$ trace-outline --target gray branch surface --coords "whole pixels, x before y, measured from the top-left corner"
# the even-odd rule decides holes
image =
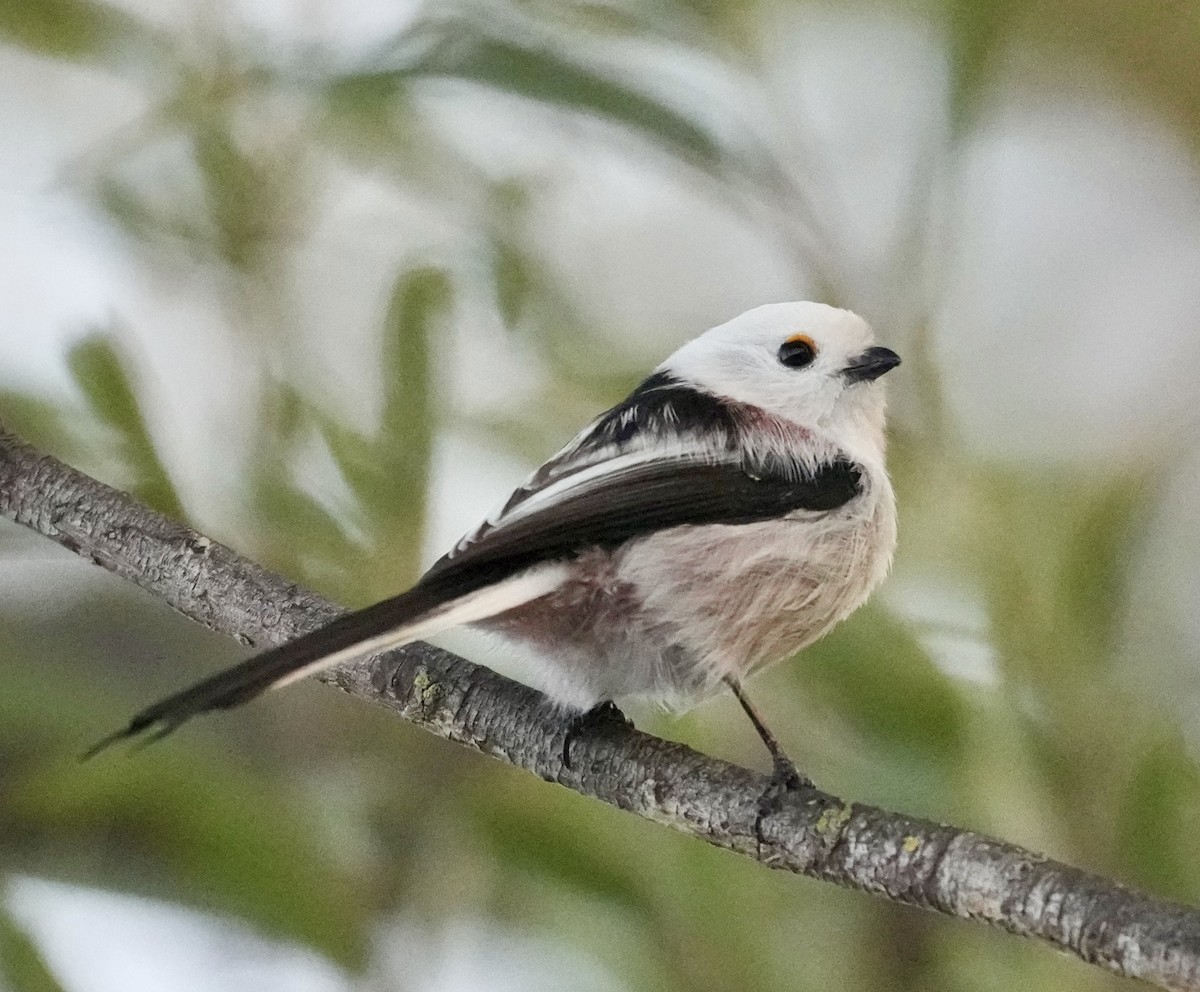
[[[357,697],[382,705],[438,736],[509,763],[586,796],[652,820],[764,864],[959,918],[990,923],[1013,933],[1033,937],[1091,963],[1174,990],[1200,990],[1200,911],[1151,898],[1110,881],[986,836],[842,800],[812,787],[790,793],[756,833],[758,802],[768,785],[767,777],[613,722],[572,738],[572,768],[561,761],[566,725],[543,695],[445,651],[420,643],[327,673],[324,680]],[[311,630],[342,612],[340,608],[26,444],[0,428],[0,512],[147,590],[204,626],[255,647],[273,646]]]

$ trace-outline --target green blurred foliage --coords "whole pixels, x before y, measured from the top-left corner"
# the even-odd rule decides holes
[[[184,756],[150,748],[131,760],[79,762],[101,714],[112,724],[129,701],[76,680],[78,639],[65,630],[40,636],[38,666],[30,667],[24,648],[29,635],[10,619],[0,637],[0,674],[6,689],[0,700],[0,724],[5,731],[0,752],[0,835],[7,869],[61,874],[93,884],[131,886],[161,895],[183,892],[190,904],[252,920],[268,931],[296,939],[351,965],[362,963],[371,905],[365,884],[345,873],[304,807],[301,796],[226,747],[200,748]],[[124,599],[104,604],[101,616],[122,616],[131,605]],[[60,688],[52,694],[45,691],[49,680]]]
[[[549,44],[532,43],[527,36],[499,37],[484,22],[457,17],[423,23],[406,35],[393,60],[397,65],[340,78],[329,92],[334,103],[352,106],[357,113],[370,112],[371,104],[389,105],[414,79],[446,77],[473,82],[579,112],[594,114],[633,130],[681,158],[706,169],[719,170],[725,158],[722,148],[701,125],[644,92],[574,60]]]
[[[29,51],[67,58],[84,58],[101,57],[112,49],[134,22],[109,6],[80,0],[1,0],[0,5],[0,37]]]
[[[705,115],[662,98],[652,78],[597,52],[653,39],[754,74],[762,5],[670,0],[641,4],[517,2],[501,18],[467,2],[433,7],[359,65],[312,57],[302,70],[228,30],[173,35],[106,6],[72,0],[0,0],[0,38],[28,53],[97,66],[140,86],[148,107],[80,179],[98,213],[149,256],[175,247],[222,286],[264,369],[250,458],[224,480],[244,510],[238,549],[351,605],[398,590],[418,574],[436,439],[458,431],[533,464],[645,374],[645,359],[581,313],[530,237],[537,177],[485,175],[430,127],[415,98],[426,81],[451,79],[605,124],[614,147],[642,144],[737,205],[765,204],[785,246],[832,302],[854,294],[811,250],[813,189],[799,187],[752,136],[718,132]],[[215,654],[165,615],[136,659],[122,641],[95,645],[155,605],[121,601],[102,625],[67,607],[53,623],[27,620],[20,604],[6,604],[0,658],[0,873],[30,872],[150,894],[243,919],[262,931],[301,941],[355,970],[370,970],[371,943],[389,919],[482,916],[577,947],[635,989],[1117,989],[1119,980],[1011,939],[770,872],[434,741],[327,692],[287,693],[230,717],[231,737],[198,731],[131,758],[75,765],[74,752],[154,694],[129,666],[176,685]],[[898,575],[934,575],[981,599],[986,629],[968,632],[995,657],[995,683],[953,678],[937,662],[926,630],[874,603],[816,647],[755,683],[774,724],[816,779],[842,793],[996,833],[1179,900],[1200,900],[1200,867],[1195,859],[1200,772],[1173,719],[1130,691],[1117,670],[1130,570],[1162,459],[1098,468],[983,464],[960,446],[943,405],[928,326],[899,329],[919,406],[890,456],[905,521]],[[371,363],[384,387],[377,423],[364,429],[287,362],[290,321],[264,319],[298,305],[283,264],[289,238],[307,230],[314,161],[327,156],[356,167],[425,204],[466,204],[477,253],[469,259],[398,253]],[[1006,51],[1028,43],[1060,60],[1093,60],[1165,109],[1188,142],[1200,132],[1200,8],[1176,4],[1150,17],[1136,0],[1074,0],[1061,4],[940,0],[913,6],[945,35],[950,66],[948,159],[980,119]],[[77,396],[47,396],[4,385],[0,421],[181,520],[188,513],[161,455],[132,355],[114,326],[89,332],[63,358]],[[465,414],[445,407],[450,332],[461,314],[486,307],[546,373],[524,409]],[[725,699],[676,721],[642,714],[641,723],[728,757],[760,763],[757,742]],[[0,912],[0,981],[22,992],[57,988],[35,945]],[[335,466],[349,495],[339,504],[315,495],[300,467],[316,441]],[[187,149],[180,167],[151,183],[129,163],[165,145]],[[284,94],[295,117],[264,134],[247,131],[244,113]]]
[[[23,929],[5,912],[0,911],[0,978],[6,987],[25,992],[62,992],[62,988],[44,961],[35,943]]]
[[[165,468],[160,462],[137,399],[135,385],[114,341],[101,335],[93,335],[74,345],[67,356],[67,365],[95,421],[111,429],[118,437],[122,459],[132,472],[136,481],[128,490],[159,512],[182,519],[183,511]]]

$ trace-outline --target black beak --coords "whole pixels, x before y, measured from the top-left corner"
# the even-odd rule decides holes
[[[852,360],[843,370],[843,376],[850,383],[873,381],[901,363],[901,357],[886,347],[876,346],[870,348]]]

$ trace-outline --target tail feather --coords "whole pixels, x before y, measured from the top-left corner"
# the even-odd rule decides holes
[[[528,571],[501,582],[449,598],[440,583],[420,584],[403,594],[337,618],[310,633],[233,666],[136,713],[123,728],[103,738],[81,756],[84,761],[120,741],[140,736],[148,743],[167,735],[191,718],[205,712],[237,706],[263,693],[338,663],[359,659],[427,637],[454,626],[478,621],[516,607],[551,592],[563,579],[564,566],[554,565]]]

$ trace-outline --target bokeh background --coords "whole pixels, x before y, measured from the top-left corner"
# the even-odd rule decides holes
[[[401,589],[536,464],[686,338],[759,302],[810,297],[858,309],[906,362],[888,381],[894,409],[891,460],[903,515],[894,575],[873,602],[824,642],[755,682],[755,694],[801,766],[834,792],[992,833],[1177,900],[1200,901],[1200,4],[1135,0],[850,0],[845,3],[694,0],[0,0],[0,420],[89,472],[345,604],[362,605]],[[156,601],[8,523],[0,531],[0,987],[12,990],[769,990],[1115,990],[1127,984],[1014,938],[768,871],[451,747],[321,686],[300,686],[236,713],[199,722],[157,748],[77,765],[76,754],[142,704],[241,655]],[[639,724],[731,759],[765,765],[757,740],[728,699],[676,719],[636,712]],[[471,642],[471,655],[502,669],[504,656]]]

